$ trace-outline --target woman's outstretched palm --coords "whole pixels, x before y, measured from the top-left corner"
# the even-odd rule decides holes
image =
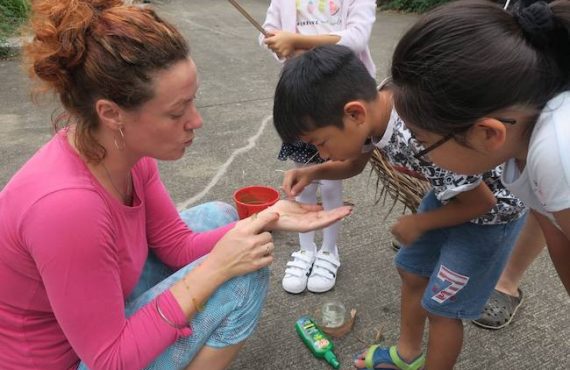
[[[272,212],[279,213],[280,216],[278,220],[268,226],[271,230],[275,230],[301,232],[305,232],[320,229],[330,225],[339,220],[349,215],[352,210],[352,206],[344,206],[328,211],[324,211],[322,206],[299,203],[294,201],[284,200],[279,200],[276,204],[269,208],[263,212]]]

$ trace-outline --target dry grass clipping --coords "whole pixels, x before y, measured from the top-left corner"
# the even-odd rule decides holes
[[[393,202],[391,207],[387,214],[388,215],[392,212],[397,202],[404,204],[404,213],[408,208],[411,212],[415,213],[424,195],[431,187],[429,183],[425,179],[401,172],[395,169],[387,160],[382,152],[376,148],[371,156],[370,163],[372,167],[372,171],[376,173],[377,177],[376,187],[380,190],[376,203],[385,203],[388,196]]]

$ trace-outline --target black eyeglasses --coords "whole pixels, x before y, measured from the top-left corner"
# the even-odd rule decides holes
[[[439,147],[454,137],[456,133],[449,133],[431,145],[425,148],[413,156],[416,159],[423,159],[424,156],[435,149]],[[500,118],[495,117],[493,118],[505,124],[513,125],[517,123],[515,119]]]

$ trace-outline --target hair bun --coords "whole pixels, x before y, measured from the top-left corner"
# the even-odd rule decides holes
[[[112,8],[124,5],[125,3],[121,0],[92,0],[94,1],[90,1],[86,2],[89,3],[92,8],[97,11],[103,11]]]
[[[82,64],[88,48],[86,39],[89,29],[101,13],[116,7],[122,6],[122,0],[34,0],[32,4],[32,11],[31,24],[35,34],[34,40],[26,46],[26,53],[32,76],[37,76],[46,83],[48,88],[53,88],[59,93],[69,90],[71,82],[70,72]]]
[[[521,0],[518,7],[516,7],[514,14],[515,18],[529,41],[534,45],[540,47],[545,46],[549,43],[551,30],[552,32],[555,27],[555,23],[553,13],[548,3],[544,1],[526,0]]]

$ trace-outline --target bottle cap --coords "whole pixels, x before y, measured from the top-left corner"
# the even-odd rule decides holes
[[[334,368],[337,369],[340,367],[340,363],[332,351],[327,351],[324,356],[326,361]]]

